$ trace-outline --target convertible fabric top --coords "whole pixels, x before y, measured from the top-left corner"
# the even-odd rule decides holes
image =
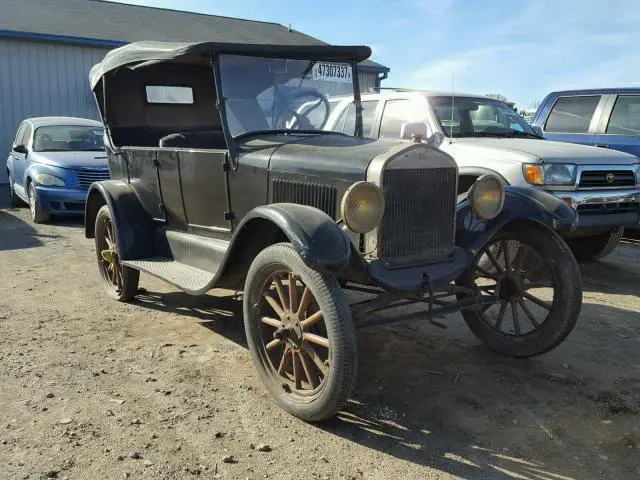
[[[368,58],[371,54],[371,49],[366,46],[296,45],[278,45],[209,42],[195,43],[173,42],[157,42],[146,41],[132,43],[108,52],[102,61],[91,68],[90,79],[91,88],[94,89],[101,78],[109,72],[125,65],[150,64],[192,57],[198,57],[219,54],[229,54],[260,57],[318,60],[341,62],[360,62]]]

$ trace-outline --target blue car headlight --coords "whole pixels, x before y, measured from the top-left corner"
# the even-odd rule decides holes
[[[45,186],[53,186],[62,187],[66,185],[64,181],[56,176],[44,173],[39,173],[34,175],[34,178],[38,184]]]

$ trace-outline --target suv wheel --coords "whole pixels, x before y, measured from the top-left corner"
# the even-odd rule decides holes
[[[357,359],[356,335],[349,307],[340,285],[334,277],[317,272],[308,267],[289,243],[270,246],[257,255],[250,268],[245,282],[244,309],[244,321],[249,349],[260,377],[269,392],[283,409],[302,420],[313,422],[327,419],[339,411],[351,393],[356,379]]]
[[[477,255],[471,268],[456,281],[459,285],[473,289],[481,299],[486,296],[497,297],[497,302],[485,305],[478,309],[462,311],[463,318],[474,333],[491,349],[499,353],[516,357],[527,357],[545,353],[560,344],[572,330],[580,313],[582,301],[581,277],[577,262],[563,239],[550,229],[534,225],[520,224],[504,230],[492,239]],[[461,293],[457,295],[462,300],[470,295]],[[484,267],[488,263],[492,264],[491,268]],[[503,254],[495,255],[498,250]]]
[[[50,219],[50,215],[47,213],[42,211],[40,204],[38,202],[35,189],[33,182],[30,182],[28,186],[28,194],[29,204],[32,221],[35,223],[45,223]]]
[[[578,261],[593,261],[604,257],[613,252],[622,239],[624,232],[624,227],[620,226],[602,234],[595,236],[573,239],[567,241],[575,256]]]

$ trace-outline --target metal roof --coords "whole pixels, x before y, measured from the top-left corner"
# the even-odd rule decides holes
[[[53,126],[57,125],[64,126],[84,126],[101,127],[104,125],[100,122],[95,120],[75,117],[55,116],[49,116],[47,117],[33,117],[25,119],[35,127],[46,126]]]
[[[284,45],[327,45],[320,40],[280,24],[151,7],[133,5],[101,0],[0,0],[0,35],[25,37],[32,33],[32,38],[67,40],[113,48],[127,43],[139,41],[221,42]],[[362,66],[384,72],[390,69],[367,59]]]

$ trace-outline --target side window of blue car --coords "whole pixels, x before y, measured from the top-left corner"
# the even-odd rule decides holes
[[[640,96],[636,95],[626,95],[618,97],[614,106],[606,131],[607,134],[628,135],[640,135]]]
[[[552,109],[546,122],[545,131],[549,132],[566,133],[587,133],[589,129],[590,123],[596,109],[601,98],[598,94],[588,96],[575,96],[561,97],[557,100]]]
[[[24,136],[25,131],[27,126],[27,123],[22,123],[19,127],[17,131],[16,136],[14,140],[14,146],[17,145],[21,145],[22,143],[21,141]]]

